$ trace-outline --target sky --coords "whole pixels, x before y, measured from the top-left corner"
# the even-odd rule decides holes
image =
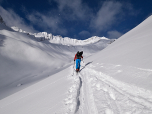
[[[84,40],[93,36],[97,36],[101,37],[104,36],[108,38],[118,38],[139,24],[152,14],[152,0],[23,0],[25,1],[19,0],[0,0],[0,14],[4,20],[7,26],[16,26],[28,32],[36,33],[39,32],[46,32],[51,33],[54,35],[60,35],[63,37],[67,37]]]

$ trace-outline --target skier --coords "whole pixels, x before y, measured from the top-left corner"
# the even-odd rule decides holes
[[[77,73],[80,69],[81,57],[83,61],[83,55],[82,57],[83,51],[79,52],[79,50],[75,55],[74,59],[74,63],[76,59],[76,71]]]

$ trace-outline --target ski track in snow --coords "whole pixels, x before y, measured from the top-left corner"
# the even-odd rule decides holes
[[[69,89],[68,93],[68,97],[65,100],[65,104],[67,108],[66,111],[67,109],[66,113],[67,112],[66,114],[98,114],[97,111],[94,101],[93,92],[92,94],[90,83],[89,85],[89,81],[87,77],[80,73],[76,74],[78,73],[73,73],[70,78],[73,80],[73,84]]]
[[[85,67],[84,65],[81,72],[77,74],[73,71],[73,73],[71,76],[67,77],[72,80],[72,85],[69,89],[67,97],[64,102],[66,106],[66,114],[152,114],[152,101],[151,97],[147,98],[141,94],[140,93],[144,92],[142,88],[138,88],[136,92],[132,93],[127,90],[128,86],[135,88],[131,85],[128,85],[122,82],[120,82],[100,72],[96,71],[91,68],[87,67],[88,68],[83,68]],[[139,93],[138,96],[134,93]],[[95,66],[90,66],[93,67]]]

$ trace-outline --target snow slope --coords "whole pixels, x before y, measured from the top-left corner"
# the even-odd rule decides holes
[[[0,99],[1,99],[26,87],[49,76],[64,69],[70,65],[73,64],[73,60],[74,56],[77,51],[84,51],[84,57],[90,56],[91,54],[101,50],[111,43],[114,40],[106,39],[101,39],[97,41],[99,42],[92,41],[95,43],[81,46],[66,45],[50,43],[50,41],[49,40],[39,41],[33,36],[21,31],[20,32],[16,32],[11,29],[4,24],[0,24],[0,64],[0,73],[1,71],[0,78]],[[67,43],[68,45],[68,40]]]
[[[152,90],[152,84],[150,80],[152,79],[152,52],[152,32],[151,34],[152,28],[152,16],[150,16],[150,17],[133,29],[121,37],[111,45],[110,44],[107,48],[100,52],[96,54],[91,58],[93,59],[95,64],[98,63],[103,64],[101,68],[99,70],[103,69],[102,70],[109,75],[117,79],[121,80],[125,82],[131,83],[138,86],[142,87],[146,89]]]
[[[3,114],[51,114],[115,114],[152,114],[152,86],[151,79],[152,75],[151,52],[152,52],[151,43],[152,16],[146,19],[146,20],[136,27],[121,37],[116,41],[101,51],[97,53],[95,53],[91,56],[84,59],[85,62],[81,62],[81,72],[77,74],[74,70],[74,65],[67,66],[66,68],[59,72],[57,72],[53,75],[20,91],[1,100],[0,101],[0,113]],[[93,45],[88,45],[86,52],[94,53],[97,48],[96,47],[100,46],[99,41]],[[53,47],[57,45],[58,44],[54,44]],[[62,47],[63,50],[63,44]]]
[[[78,75],[73,75],[73,86],[70,87],[68,97],[66,98],[67,110],[67,114],[152,114],[152,85],[151,81],[152,75],[152,65],[151,61],[152,55],[151,57],[152,47],[152,36],[151,32],[152,28],[152,16],[146,19],[146,20],[136,27],[121,37],[116,41],[103,50],[86,59],[85,58],[85,63],[81,71]],[[70,97],[74,95],[76,97]]]
[[[94,109],[97,109],[96,113],[115,114],[151,114],[152,112],[152,69],[152,33],[151,35],[152,27],[152,15],[150,17],[133,29],[121,37],[116,41],[103,50],[90,57],[86,59],[86,63],[92,62],[84,68],[83,73],[84,73],[82,77],[86,77],[85,82],[91,88],[87,91],[92,91],[94,104]],[[91,105],[87,107],[92,107]]]

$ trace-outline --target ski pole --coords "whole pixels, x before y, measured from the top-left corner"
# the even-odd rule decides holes
[[[73,75],[71,76],[74,76],[74,68],[75,62],[74,60],[73,71]]]
[[[75,64],[75,60],[74,62],[73,69],[74,69]]]

